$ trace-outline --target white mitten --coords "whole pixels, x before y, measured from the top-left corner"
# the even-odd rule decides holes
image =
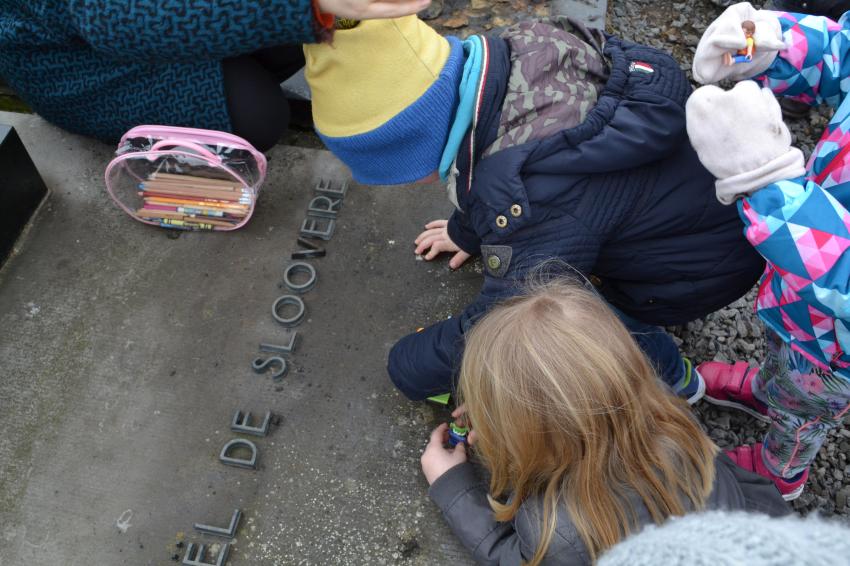
[[[727,92],[713,85],[700,87],[689,98],[686,105],[687,132],[702,164],[717,178],[716,185],[717,199],[728,205],[739,197],[747,195],[773,182],[805,175],[803,153],[797,148],[791,147],[791,134],[782,119],[780,106],[770,90],[761,88],[753,81],[743,81]]]
[[[715,83],[724,79],[740,80],[753,77],[763,72],[771,65],[778,51],[784,49],[780,22],[774,13],[766,10],[756,10],[748,1],[729,6],[707,29],[698,43],[693,62],[693,73],[695,80],[703,84]],[[729,65],[724,64],[724,54],[733,54],[737,50],[747,48],[746,36],[741,24],[748,20],[755,24],[753,57],[751,61]]]

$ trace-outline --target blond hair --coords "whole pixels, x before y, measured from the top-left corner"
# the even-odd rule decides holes
[[[494,308],[469,332],[459,379],[459,396],[478,435],[476,448],[491,473],[490,502],[498,521],[511,521],[528,496],[543,497],[541,541],[529,565],[537,565],[544,557],[555,531],[559,505],[565,504],[593,559],[637,528],[637,513],[629,503],[628,493],[637,494],[657,524],[668,517],[703,508],[713,486],[716,448],[692,417],[687,404],[664,390],[651,366],[619,319],[594,292],[571,283],[555,282],[539,286],[525,296],[514,298]],[[514,493],[506,504],[495,500]]]

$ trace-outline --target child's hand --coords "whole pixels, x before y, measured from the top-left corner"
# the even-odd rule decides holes
[[[749,2],[741,2],[729,6],[705,31],[697,46],[693,61],[693,74],[696,81],[703,84],[715,83],[725,79],[737,81],[758,75],[768,69],[780,50],[785,48],[781,26],[776,13],[768,10],[757,10]],[[746,65],[724,65],[724,54],[747,48],[746,37],[741,24],[746,21],[752,21],[755,26],[754,42],[756,50],[746,59],[751,62]]]
[[[452,417],[458,422],[465,422],[466,426],[470,428],[466,440],[469,445],[474,445],[477,440],[477,434],[475,430],[470,424],[466,415],[466,408],[465,404],[463,404],[456,408],[452,413]]]
[[[421,458],[421,464],[423,472],[429,485],[433,484],[437,479],[450,469],[467,461],[465,445],[462,443],[458,444],[454,449],[447,449],[443,446],[446,440],[448,428],[448,424],[444,423],[436,428],[431,434],[429,442]]]
[[[322,12],[332,14],[338,17],[359,20],[383,18],[396,18],[416,13],[425,9],[430,5],[430,0],[318,0],[319,6]]]
[[[692,145],[704,167],[718,179],[715,185],[717,197],[723,204],[731,204],[736,198],[747,195],[779,180],[795,178],[806,174],[804,156],[800,150],[791,146],[792,137],[782,118],[781,109],[772,92],[753,81],[742,81],[726,92],[715,86],[706,86],[696,89],[686,103],[687,131]]]
[[[455,252],[449,263],[450,269],[457,269],[471,256],[459,248],[450,238],[447,231],[448,220],[435,220],[425,225],[426,230],[419,235],[415,241],[416,248],[415,253],[420,256],[425,250],[429,250],[424,259],[429,261],[433,259],[442,252]]]

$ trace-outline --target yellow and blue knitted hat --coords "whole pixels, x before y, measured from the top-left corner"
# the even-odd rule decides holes
[[[352,28],[336,30],[332,44],[311,44],[304,47],[306,62],[305,74],[312,93],[313,116],[316,130],[328,148],[351,169],[356,181],[366,184],[403,184],[424,178],[438,169],[458,100],[458,89],[464,63],[463,49],[460,41],[453,37],[443,38],[414,15],[390,20],[367,20]]]

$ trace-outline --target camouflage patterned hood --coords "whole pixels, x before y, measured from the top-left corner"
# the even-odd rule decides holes
[[[509,45],[511,69],[496,139],[484,152],[484,158],[503,149],[550,136],[562,130],[572,128],[582,123],[596,103],[599,94],[608,80],[608,66],[602,54],[604,35],[597,30],[591,31],[571,19],[554,19],[543,21],[525,22],[507,29],[501,36]]]

